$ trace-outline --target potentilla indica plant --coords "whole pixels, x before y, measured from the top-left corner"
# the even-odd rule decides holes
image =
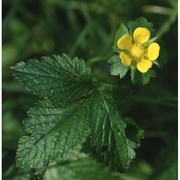
[[[99,157],[103,158],[105,163],[112,167],[116,171],[122,172],[128,169],[132,161],[135,157],[135,149],[139,148],[141,139],[143,138],[143,130],[138,127],[134,120],[128,117],[122,117],[114,101],[112,89],[100,88],[101,84],[93,82],[92,77],[91,69],[86,65],[85,61],[76,57],[72,58],[65,54],[61,56],[44,57],[40,60],[32,59],[26,62],[20,62],[11,68],[15,77],[30,91],[34,94],[39,96],[41,99],[35,106],[28,111],[28,115],[23,122],[25,131],[30,135],[25,136],[20,139],[16,158],[17,166],[24,169],[40,169],[48,166],[60,157],[64,158],[68,153],[70,149],[74,149],[78,145],[86,140],[91,142],[91,149],[96,151]],[[148,84],[150,78],[155,76],[154,66],[159,66],[158,58],[161,52],[160,46],[156,41],[155,31],[152,24],[148,22],[145,18],[138,18],[137,20],[128,22],[127,25],[121,24],[116,34],[113,49],[116,54],[107,61],[112,64],[110,69],[112,75],[117,75],[122,78],[130,71],[131,80],[134,83]],[[129,133],[129,126],[133,127]],[[130,132],[131,136],[128,135]]]

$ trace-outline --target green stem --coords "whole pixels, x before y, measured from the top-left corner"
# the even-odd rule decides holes
[[[87,65],[91,65],[91,64],[103,61],[107,61],[109,56],[108,57],[106,56],[98,56],[96,57],[91,58],[87,61]]]
[[[177,4],[175,5],[174,6],[173,10],[172,10],[168,20],[163,24],[157,33],[157,39],[159,39],[169,30],[171,25],[173,24],[177,17],[178,11],[178,7],[177,9],[178,5]]]
[[[90,30],[90,29],[89,25],[85,26],[84,28],[79,34],[72,47],[69,53],[72,57],[73,56],[81,43],[85,38]]]

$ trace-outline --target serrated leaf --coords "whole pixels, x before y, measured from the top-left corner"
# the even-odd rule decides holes
[[[122,64],[120,59],[118,55],[115,55],[111,57],[108,61],[108,62],[112,64],[110,69],[111,73],[111,75],[116,75],[114,76],[120,75],[118,76],[122,79],[127,73],[129,69],[130,68],[126,67]]]
[[[92,104],[93,104],[91,116],[91,131],[92,135],[91,140],[92,138],[92,145],[96,146],[96,151],[101,155],[104,157],[105,161],[109,163],[113,168],[119,171],[121,171],[126,170],[129,166],[132,160],[135,156],[135,152],[134,149],[138,147],[139,143],[137,144],[126,137],[125,128],[126,130],[126,125],[123,119],[118,113],[114,107],[113,105],[111,96],[108,94],[104,94],[100,92],[97,93],[97,94],[92,97]]]
[[[119,54],[119,48],[117,46],[117,42],[119,38],[126,34],[129,34],[129,31],[127,27],[126,27],[122,22],[118,30],[117,31],[116,36],[115,34],[114,44],[112,48],[114,52],[118,52]]]
[[[84,61],[77,58],[72,59],[67,55],[63,53],[63,56],[43,57],[40,61],[36,59],[30,59],[27,63],[21,62],[12,67],[11,68],[16,78],[19,79],[20,83],[35,94],[41,97],[47,97],[51,100],[55,101],[68,102],[72,102],[87,94],[92,88],[91,83],[91,78],[90,69],[86,66]]]
[[[68,150],[72,148],[83,139],[86,134],[88,123],[88,113],[89,103],[88,101],[80,102],[71,106],[65,107],[59,104],[55,104],[47,100],[38,103],[34,108],[30,109],[28,115],[29,117],[24,121],[26,131],[32,135],[28,136],[25,136],[20,139],[19,143],[19,147],[17,151],[17,166],[22,168],[26,168],[30,167],[32,168],[41,166],[47,164],[55,159],[59,155],[64,156],[67,154]]]

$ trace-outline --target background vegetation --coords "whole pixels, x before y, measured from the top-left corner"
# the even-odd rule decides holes
[[[94,153],[93,155],[86,154],[88,145],[84,145],[84,153],[77,150],[73,152],[64,160],[60,159],[58,165],[52,166],[46,173],[45,179],[77,179],[114,179],[137,180],[156,179],[161,180],[177,180],[177,19],[177,2],[172,0],[158,0],[154,1],[148,0],[90,0],[79,0],[75,1],[69,0],[3,0],[3,22],[2,26],[3,34],[2,60],[3,88],[3,124],[3,179],[26,179],[29,172],[20,172],[15,165],[15,158],[18,140],[24,134],[23,130],[22,121],[26,116],[27,110],[32,107],[37,98],[24,89],[12,76],[10,72],[9,67],[22,60],[25,61],[31,58],[38,58],[49,55],[66,53],[72,57],[77,56],[86,60],[87,64],[91,66],[95,75],[102,81],[106,83],[110,83],[116,86],[121,87],[121,91],[114,94],[117,100],[118,105],[122,114],[130,116],[135,120],[139,127],[145,130],[145,137],[142,141],[133,164],[127,172],[120,174],[114,172],[99,161]],[[152,22],[161,35],[161,40],[166,50],[166,54],[168,61],[163,69],[156,68],[157,75],[147,86],[132,85],[128,76],[122,80],[117,77],[111,76],[109,70],[110,65],[107,62],[108,58],[112,56],[112,47],[115,34],[121,22],[125,23],[131,20],[135,20],[138,16],[143,16]]]

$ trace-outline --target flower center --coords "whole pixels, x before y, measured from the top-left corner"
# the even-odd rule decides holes
[[[145,51],[143,47],[141,46],[143,45],[136,44],[135,45],[134,44],[130,50],[131,55],[135,58],[139,58],[143,55]]]

